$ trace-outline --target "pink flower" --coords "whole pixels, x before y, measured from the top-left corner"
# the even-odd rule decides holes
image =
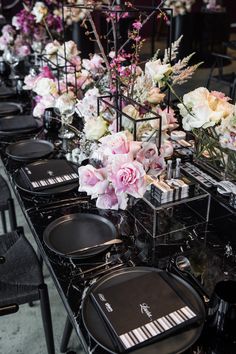
[[[103,63],[103,59],[98,54],[94,54],[92,58],[90,60],[88,59],[83,59],[82,63],[83,67],[94,75],[96,75],[99,73],[104,71],[104,68],[102,64]]]
[[[116,164],[113,164],[110,172],[109,177],[114,186],[116,194],[127,193],[137,198],[142,197],[146,190],[145,173],[142,164],[137,161],[133,161],[125,163],[122,163],[122,158],[119,164],[119,161],[117,161]]]
[[[109,182],[106,177],[106,173],[105,169],[97,169],[95,168],[91,165],[85,165],[87,166],[83,166],[79,167],[79,178],[80,182],[79,191],[84,192],[85,192],[95,198],[100,194],[104,194],[108,186]]]
[[[101,138],[100,141],[102,143],[107,154],[127,154],[129,151],[129,141],[127,136],[125,132],[119,132],[119,133]]]
[[[172,155],[173,153],[173,146],[171,142],[169,141],[165,141],[162,145],[160,149],[160,152],[163,157],[167,157]]]
[[[105,193],[101,195],[99,195],[97,200],[96,202],[96,206],[101,209],[110,209],[115,210],[122,209],[122,210],[126,209],[127,205],[127,195],[123,193],[123,194],[118,195],[116,194],[114,189],[112,186],[108,186],[108,187]]]
[[[35,76],[27,75],[26,77],[25,75],[24,82],[25,84],[24,89],[27,90],[31,90],[35,87],[37,79],[38,79],[37,76]]]
[[[29,46],[25,45],[20,45],[16,47],[16,52],[20,57],[24,57],[30,54],[30,50]]]
[[[41,71],[38,77],[42,78],[43,77],[53,79],[55,78],[51,70],[48,66],[45,66],[41,68],[40,71]]]
[[[209,92],[215,97],[219,99],[220,100],[226,101],[226,102],[231,100],[231,98],[224,95],[226,94],[222,93],[224,92],[214,91]]]
[[[146,142],[145,141],[142,145],[142,149],[138,151],[136,158],[136,160],[140,162],[144,167],[146,171],[149,169],[151,159],[152,159],[154,155],[158,154],[158,151],[156,145],[152,143]]]
[[[148,172],[148,175],[157,176],[161,174],[165,169],[166,167],[166,163],[164,157],[157,154],[153,156],[151,161],[150,164],[150,168]]]
[[[176,127],[177,119],[175,116],[175,114],[174,110],[170,107],[169,106],[169,112],[167,107],[163,111],[161,108],[157,108],[157,112],[162,118],[162,130],[165,130],[172,127]]]
[[[141,29],[142,25],[143,24],[139,21],[137,21],[132,24],[133,28],[139,31]]]
[[[34,118],[35,117],[42,117],[46,108],[42,102],[40,100],[39,104],[38,102],[34,108],[33,113]]]

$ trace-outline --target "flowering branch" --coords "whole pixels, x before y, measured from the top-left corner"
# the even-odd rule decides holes
[[[145,20],[141,23],[142,27],[149,21],[156,12],[157,10],[161,10],[160,9],[165,2],[165,0],[161,0],[160,4],[157,6],[155,8],[145,19]],[[119,52],[123,50],[126,45],[131,41],[131,38],[128,38],[124,44],[120,47]]]
[[[90,12],[88,12],[87,17],[89,21],[93,31],[95,37],[99,48],[103,59],[109,76],[110,86],[112,85],[112,78],[111,76],[109,63],[106,56],[104,49],[99,36],[94,22],[92,16]]]

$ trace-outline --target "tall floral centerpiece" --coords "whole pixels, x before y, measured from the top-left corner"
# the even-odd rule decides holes
[[[193,132],[196,139],[196,157],[206,164],[217,173],[222,175],[223,177],[236,178],[236,138],[235,140],[236,134],[235,125],[236,121],[235,114],[235,106],[229,102],[230,98],[226,97],[223,93],[216,91],[208,91],[205,87],[201,87],[190,92],[183,96],[183,101],[178,106],[180,110],[180,113],[183,118],[182,122],[184,130]]]

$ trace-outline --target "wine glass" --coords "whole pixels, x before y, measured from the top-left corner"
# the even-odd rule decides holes
[[[13,80],[17,78],[18,76],[16,74],[15,69],[18,64],[19,64],[20,58],[16,52],[14,48],[10,48],[6,50],[5,49],[3,56],[4,61],[8,63],[10,65],[11,71],[9,78]]]
[[[75,112],[75,102],[71,97],[69,94],[65,93],[57,99],[55,103],[54,110],[55,114],[60,117],[62,125],[59,134],[59,138],[65,139],[69,139],[73,137],[75,133],[72,133],[68,130],[68,126],[72,124],[73,120],[73,116]]]

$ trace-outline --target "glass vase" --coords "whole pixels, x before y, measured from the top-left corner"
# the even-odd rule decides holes
[[[217,176],[219,176],[223,179],[227,179],[231,180],[236,179],[236,151],[234,151],[224,147],[222,147],[219,141],[219,137],[213,127],[206,129],[201,128],[199,129],[194,129],[193,133],[195,137],[195,141],[196,147],[195,156],[198,161],[210,170]]]

